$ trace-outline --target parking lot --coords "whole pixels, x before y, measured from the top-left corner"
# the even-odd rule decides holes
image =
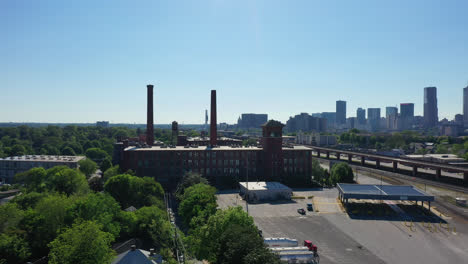
[[[337,190],[333,189],[324,189],[294,190],[294,196],[299,198],[292,201],[283,201],[248,205],[249,214],[253,217],[256,224],[263,232],[264,237],[284,237],[293,238],[299,241],[310,240],[317,244],[320,257],[320,263],[465,263],[468,258],[468,238],[464,229],[454,229],[452,223],[443,224],[419,222],[392,221],[383,219],[353,219],[346,213],[336,199],[338,195]],[[239,205],[246,209],[246,204],[236,192],[226,192],[218,195],[218,203],[220,208]],[[314,212],[306,211],[306,215],[300,215],[296,210],[302,208],[306,209],[306,204],[312,202],[314,206]]]

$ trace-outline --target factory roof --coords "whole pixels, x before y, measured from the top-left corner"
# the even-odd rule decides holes
[[[161,146],[141,147],[131,146],[127,148],[126,147],[125,151],[204,151],[208,150],[217,151],[226,151],[230,150],[245,151],[258,151],[263,149],[262,147],[252,146],[247,147],[239,146],[218,146],[213,148],[208,146],[193,146],[189,147],[185,146],[171,146],[173,147],[165,146]],[[302,146],[294,146],[284,147],[283,145],[283,150],[310,150],[312,149]]]
[[[247,186],[247,182],[239,182],[240,185],[245,188],[249,190],[291,190],[290,188],[278,182],[248,182],[248,189]]]
[[[7,161],[38,162],[77,162],[85,158],[84,156],[67,156],[47,155],[25,155],[21,156],[11,156],[13,157],[0,158],[0,161]]]

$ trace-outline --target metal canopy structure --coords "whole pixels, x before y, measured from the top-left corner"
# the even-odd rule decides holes
[[[337,187],[339,191],[340,199],[346,201],[346,203],[348,199],[359,199],[382,200],[401,200],[429,202],[434,201],[434,196],[426,194],[422,191],[417,189],[412,186],[382,185],[370,185],[352,184],[338,183]]]

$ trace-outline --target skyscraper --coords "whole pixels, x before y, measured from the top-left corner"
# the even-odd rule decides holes
[[[437,88],[435,87],[425,87],[424,90],[424,127],[427,128],[432,128],[436,126],[437,126],[438,120],[437,96]]]
[[[396,107],[388,106],[390,107],[386,107],[386,128],[392,130],[397,129],[397,128],[398,108]]]
[[[463,89],[463,122],[465,127],[468,127],[468,86],[464,88]]]
[[[387,107],[386,108],[386,117],[387,119],[390,115],[394,114],[398,114],[398,108],[396,107],[389,106]]]
[[[366,110],[361,108],[358,108],[356,114],[357,120],[357,124],[361,125],[365,125],[366,123]]]
[[[401,103],[400,106],[400,125],[399,129],[405,130],[410,129],[412,128],[414,121],[414,104],[412,103]]]
[[[346,122],[346,101],[343,101],[339,100],[337,101],[336,102],[336,124],[340,125],[341,124],[345,124]]]
[[[379,130],[380,126],[381,110],[380,108],[368,108],[368,121],[370,125],[370,127],[372,131],[376,131]]]

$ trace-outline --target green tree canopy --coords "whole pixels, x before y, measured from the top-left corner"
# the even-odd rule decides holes
[[[189,226],[192,221],[192,226],[203,224],[208,218],[216,212],[217,205],[215,196],[216,190],[214,187],[204,184],[200,183],[187,188],[184,193],[182,197],[181,202],[179,206],[179,214],[183,220],[186,226]]]
[[[195,172],[187,172],[177,186],[176,195],[180,200],[185,190],[185,189],[196,184],[203,183],[201,184],[209,185],[209,181],[200,174]]]
[[[99,164],[105,159],[109,156],[107,152],[99,148],[93,147],[95,148],[91,148],[87,149],[85,153],[86,157],[90,158],[90,159]]]
[[[100,225],[92,221],[85,221],[87,222],[78,223],[67,229],[49,244],[50,249],[49,258],[49,263],[54,264],[68,264],[83,263],[87,264],[102,263],[111,263],[114,255],[114,251],[110,247],[111,242],[114,240],[113,236],[106,232],[100,230]]]
[[[354,181],[354,177],[353,172],[351,168],[347,163],[341,162],[337,163],[332,167],[329,180],[330,181],[330,185],[336,185],[336,183],[353,183]]]
[[[98,167],[96,163],[92,160],[88,158],[87,159],[83,159],[78,162],[79,168],[79,170],[85,174],[86,178],[88,178],[96,171]]]
[[[268,250],[264,244],[263,239],[258,233],[257,229],[250,226],[241,226],[234,224],[227,227],[227,228],[221,235],[219,239],[219,248],[216,253],[216,263],[235,263],[252,264],[275,263],[280,263],[279,257],[269,250]]]
[[[68,147],[64,147],[61,152],[62,155],[75,156],[76,154],[76,153],[73,148],[66,146]]]
[[[113,197],[108,194],[98,193],[93,193],[76,200],[67,211],[67,216],[69,223],[80,219],[87,221],[91,220],[101,225],[103,231],[110,233],[116,238],[119,234],[120,230],[120,226],[117,220],[118,215],[120,212],[120,205],[115,201]]]
[[[31,254],[28,244],[22,237],[14,234],[8,235],[10,234],[0,234],[0,263],[24,263]]]
[[[218,250],[225,250],[220,248],[220,239],[224,232],[231,226],[236,225],[242,228],[247,228],[253,230],[257,230],[253,220],[240,206],[236,207],[231,207],[225,210],[219,210],[209,218],[206,224],[196,229],[190,236],[189,240],[192,247],[192,250],[198,259],[205,259],[213,263],[216,263],[218,252]]]
[[[168,220],[166,211],[154,206],[148,207],[143,207],[139,209],[134,213],[137,219],[137,236],[149,241],[155,246],[159,248],[170,247],[173,242],[173,234],[171,225]]]
[[[104,172],[110,168],[112,167],[112,162],[110,157],[108,157],[104,159],[101,163],[100,168],[102,172]]]
[[[120,174],[120,170],[119,165],[114,165],[116,166],[113,166],[104,171],[103,172],[103,181],[104,183],[107,182],[108,179],[112,177]]]
[[[104,186],[104,190],[107,192],[124,208],[131,206],[138,207],[156,205],[162,208],[165,208],[162,200],[164,196],[164,192],[160,184],[156,182],[153,178],[147,177],[142,178],[125,174],[123,174],[114,176],[107,180]]]

